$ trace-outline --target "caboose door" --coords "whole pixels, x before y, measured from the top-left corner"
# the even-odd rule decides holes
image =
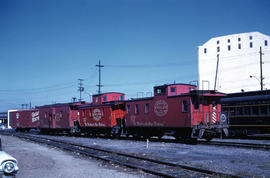
[[[50,113],[49,124],[49,128],[55,128],[55,124],[56,126],[55,122],[55,118],[56,120],[55,115],[55,108],[51,109],[50,108]]]

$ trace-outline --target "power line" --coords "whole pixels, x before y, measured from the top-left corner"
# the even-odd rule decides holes
[[[73,82],[65,82],[67,83],[58,84],[44,87],[36,88],[20,89],[8,89],[0,90],[0,92],[28,92],[41,90],[45,90],[52,89],[56,88],[56,89],[60,87],[62,88],[62,86],[68,86],[72,85],[70,84],[75,82]]]
[[[143,64],[137,65],[139,64],[135,65],[137,64],[123,65],[106,65],[106,67],[119,68],[157,68],[172,67],[187,65],[189,64],[187,63],[192,61],[187,61],[184,63],[171,63],[155,64]]]
[[[56,91],[65,89],[70,88],[76,85],[73,84],[72,85],[68,85],[64,87],[56,88],[46,89],[39,91],[23,91],[25,90],[19,91],[21,90],[15,91],[16,90],[12,91],[4,90],[5,91],[0,90],[0,94],[13,95],[29,94],[38,94],[50,92],[54,92]]]

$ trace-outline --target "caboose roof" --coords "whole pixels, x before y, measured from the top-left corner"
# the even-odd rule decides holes
[[[116,92],[107,92],[105,93],[95,94],[92,96],[97,96],[109,94],[123,94],[124,96],[124,93]]]
[[[111,102],[107,102],[102,104],[88,104],[77,106],[78,109],[80,109],[92,107],[108,106],[110,106],[118,104],[124,104],[124,102],[122,101],[109,101]]]
[[[35,108],[39,108],[52,107],[59,107],[64,106],[75,105],[88,104],[87,102],[83,101],[81,102],[76,102],[62,103],[49,104],[49,105],[38,106]]]
[[[154,86],[154,88],[162,87],[166,87],[171,86],[178,85],[191,86],[196,87],[196,85],[189,84],[181,83],[174,83],[172,84],[167,84]]]

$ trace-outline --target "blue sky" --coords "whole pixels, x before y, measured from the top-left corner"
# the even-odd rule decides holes
[[[24,103],[32,103],[32,106],[61,102],[70,102],[72,97],[79,97],[78,86],[78,78],[84,79],[85,92],[83,94],[83,99],[89,101],[89,94],[97,94],[98,70],[95,66],[100,59],[105,66],[102,70],[102,92],[116,91],[126,93],[128,98],[136,97],[138,92],[152,92],[153,85],[161,85],[167,83],[186,83],[198,79],[197,64],[197,47],[213,37],[237,33],[257,31],[270,36],[270,1],[264,0],[169,0],[54,0],[0,0],[0,62],[1,66],[0,75],[0,112],[9,109],[19,108]]]

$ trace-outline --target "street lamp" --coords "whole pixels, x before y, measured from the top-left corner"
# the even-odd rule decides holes
[[[250,75],[250,78],[255,78],[257,81],[258,79],[258,81],[261,85],[261,90],[263,90],[263,85],[262,81],[261,81],[255,76]],[[262,80],[264,79],[263,77]]]

